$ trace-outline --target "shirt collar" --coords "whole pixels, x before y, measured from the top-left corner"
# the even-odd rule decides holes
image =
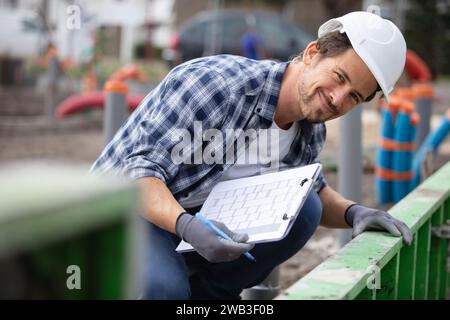
[[[276,108],[280,92],[282,79],[287,66],[289,62],[281,62],[273,65],[270,69],[268,75],[261,92],[258,101],[257,105],[254,112],[264,118],[268,120],[273,121]]]

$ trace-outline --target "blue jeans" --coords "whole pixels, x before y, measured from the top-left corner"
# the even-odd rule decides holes
[[[173,300],[190,299],[240,299],[240,295],[243,289],[251,287],[263,281],[273,269],[297,253],[306,243],[313,234],[320,222],[322,213],[322,204],[316,192],[311,192],[287,236],[280,241],[256,244],[250,253],[256,258],[256,262],[251,261],[243,256],[234,261],[221,263],[210,263],[195,252],[180,254],[174,251],[181,239],[180,238],[148,222],[149,231],[148,238],[149,242],[146,248],[146,259],[144,289],[142,299],[169,299]]]

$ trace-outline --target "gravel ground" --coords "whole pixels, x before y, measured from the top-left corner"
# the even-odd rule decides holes
[[[30,89],[16,88],[0,88],[0,101],[2,101],[0,109],[0,165],[21,160],[59,160],[67,163],[86,164],[91,164],[102,150],[103,140],[101,129],[101,112],[93,112],[58,120],[44,115],[44,98]],[[301,251],[281,266],[281,288],[285,289],[296,281],[338,250],[338,234],[336,230],[319,227],[315,234]],[[365,155],[364,166],[368,169],[363,176],[363,192],[362,203],[375,208],[373,175],[371,171],[375,147],[379,129],[379,118],[374,108],[369,108],[363,112],[364,131],[363,142]],[[322,158],[334,163],[339,150],[339,122],[335,120],[328,123],[328,137],[326,145],[322,153]],[[432,123],[433,127],[440,122],[440,116],[445,112],[450,100],[450,82],[437,85],[437,91],[440,98],[435,108],[435,116]],[[447,140],[440,149],[439,165],[446,162],[450,159],[450,144]],[[324,174],[332,187],[337,188],[337,174],[331,171]]]

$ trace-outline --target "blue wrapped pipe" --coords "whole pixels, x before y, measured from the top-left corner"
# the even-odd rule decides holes
[[[397,123],[394,136],[398,149],[393,152],[393,171],[396,178],[393,182],[392,191],[393,189],[393,199],[394,203],[397,202],[410,192],[411,173],[414,149],[415,127],[412,122],[411,116],[415,106],[410,102],[404,100],[397,117]]]
[[[440,145],[450,131],[450,109],[443,118],[439,126],[427,136],[422,146],[418,151],[414,159],[413,164],[413,172],[414,176],[411,182],[411,189],[413,189],[419,185],[422,179],[421,174],[421,165],[428,151],[438,152],[437,151]]]
[[[382,141],[392,141],[394,137],[395,127],[395,108],[393,102],[388,106],[383,106],[381,115],[382,117],[380,137]],[[379,204],[383,204],[392,202],[392,182],[384,176],[376,174],[375,179],[375,185],[376,199]],[[381,142],[377,150],[377,158],[376,156],[377,165],[382,171],[387,170],[392,170],[392,151]]]

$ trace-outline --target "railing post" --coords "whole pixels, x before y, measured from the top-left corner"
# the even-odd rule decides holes
[[[126,120],[128,116],[127,104],[127,100],[128,86],[124,83],[120,81],[111,80],[106,83],[104,88],[106,96],[106,100],[104,110],[104,140],[106,145],[110,142],[118,130]]]
[[[445,294],[444,299],[450,299],[450,240],[446,240],[447,248],[446,270],[445,268],[446,275],[446,278],[444,286],[445,286]],[[444,222],[448,225],[450,225],[450,199],[447,199],[444,205]]]
[[[416,263],[417,245],[417,239],[414,239],[413,243],[409,246],[404,248],[400,251],[400,259],[398,287],[398,299],[403,300],[409,300],[413,299],[414,295],[415,285]]]
[[[424,225],[420,227],[419,231],[417,233],[417,252],[415,281],[414,298],[416,300],[426,300],[428,296],[429,265],[430,251],[431,229],[431,222],[427,221]]]
[[[361,127],[362,127],[361,120],[363,106],[358,106],[346,115],[341,118],[340,123],[340,138],[338,172],[338,190],[344,197],[356,202],[359,202],[361,198],[362,164],[362,140],[361,136],[362,132]],[[339,230],[339,239],[342,246],[351,240],[351,230]]]
[[[434,234],[433,229],[438,227],[442,225],[443,219],[443,209],[441,206],[433,215],[431,221],[432,225],[431,236],[430,259],[429,263],[430,265],[428,299],[433,300],[437,300],[439,297],[441,270],[442,259],[446,260],[442,255],[442,242],[445,241],[441,239]]]
[[[400,257],[398,252],[388,263],[381,271],[381,289],[377,292],[376,299],[379,300],[396,300],[398,297],[398,285],[399,263]]]
[[[58,85],[58,81],[60,72],[59,68],[59,60],[56,54],[52,54],[49,58],[48,63],[47,82],[48,81],[47,85],[47,89],[44,97],[45,101],[46,114],[49,118],[53,118],[53,113],[56,103],[56,98]]]

